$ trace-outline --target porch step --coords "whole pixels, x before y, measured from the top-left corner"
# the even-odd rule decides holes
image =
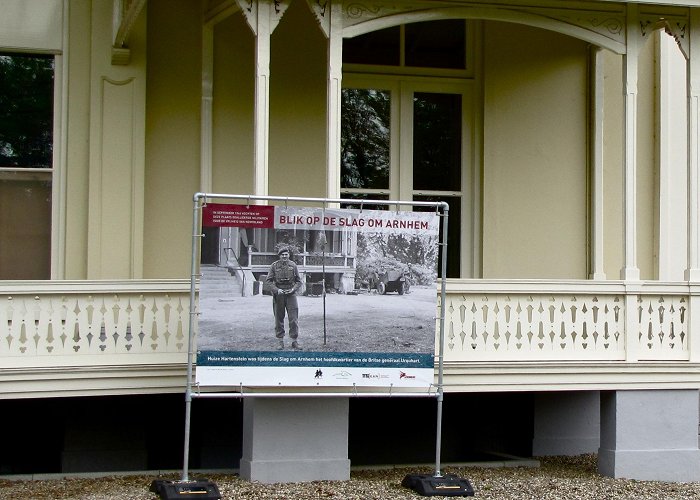
[[[202,266],[200,272],[202,277],[200,281],[200,291],[206,294],[207,298],[224,299],[233,296],[241,296],[242,292],[241,284],[238,279],[230,274],[226,268],[214,266]]]

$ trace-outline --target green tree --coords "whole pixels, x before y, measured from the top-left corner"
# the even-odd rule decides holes
[[[342,115],[341,128],[341,186],[345,188],[389,188],[390,131],[390,96],[388,92],[374,89],[344,89],[342,93],[341,110]]]
[[[52,163],[53,123],[53,95],[54,63],[53,56],[0,53],[0,167],[50,167]]]

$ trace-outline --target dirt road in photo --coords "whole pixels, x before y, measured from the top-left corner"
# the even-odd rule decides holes
[[[340,352],[380,352],[433,353],[437,308],[437,295],[434,287],[424,288],[413,286],[409,294],[366,294],[355,295],[327,294],[325,298],[325,332],[324,327],[324,299],[320,296],[299,296],[299,342],[304,350]],[[274,350],[278,343],[275,337],[271,296],[257,295],[250,297],[233,297],[221,299],[201,299],[198,343],[197,349],[204,350],[248,351]]]

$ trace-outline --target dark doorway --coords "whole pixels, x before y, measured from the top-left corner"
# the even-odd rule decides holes
[[[219,265],[220,227],[202,227],[203,237],[201,247],[201,264]]]

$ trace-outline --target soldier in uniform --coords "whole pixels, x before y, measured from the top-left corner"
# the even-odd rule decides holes
[[[288,248],[282,246],[278,252],[279,259],[271,265],[266,279],[273,296],[273,311],[275,319],[275,334],[279,342],[278,350],[284,349],[284,339],[285,331],[284,327],[285,311],[288,316],[289,330],[289,336],[292,340],[291,349],[300,349],[298,342],[298,305],[296,293],[301,287],[302,283],[296,264],[290,260],[290,252]]]

